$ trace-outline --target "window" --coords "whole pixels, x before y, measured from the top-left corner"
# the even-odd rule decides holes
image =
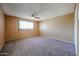
[[[19,29],[21,30],[32,29],[33,29],[33,22],[29,21],[21,20],[19,22]]]

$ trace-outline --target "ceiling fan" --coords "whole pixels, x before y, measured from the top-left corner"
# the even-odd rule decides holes
[[[41,18],[39,16],[38,13],[33,13],[32,16],[32,18],[39,19]]]

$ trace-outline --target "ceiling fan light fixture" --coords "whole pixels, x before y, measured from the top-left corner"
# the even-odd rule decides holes
[[[36,18],[34,19],[40,19],[40,18],[37,13],[33,14],[32,15],[32,19]]]

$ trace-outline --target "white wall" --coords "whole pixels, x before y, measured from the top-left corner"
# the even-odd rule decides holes
[[[45,21],[40,22],[40,35],[43,36],[48,37],[53,39],[56,38],[56,39],[68,42],[72,42],[73,44],[74,40],[74,14],[72,13],[71,13],[57,17],[49,19]]]
[[[79,4],[76,4],[75,13],[75,40],[74,38],[75,41],[75,45],[76,55],[79,56]]]

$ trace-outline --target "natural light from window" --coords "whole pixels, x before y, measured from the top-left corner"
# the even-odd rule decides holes
[[[19,23],[19,29],[22,30],[33,29],[34,25],[33,26],[33,22],[24,20],[20,20]]]

